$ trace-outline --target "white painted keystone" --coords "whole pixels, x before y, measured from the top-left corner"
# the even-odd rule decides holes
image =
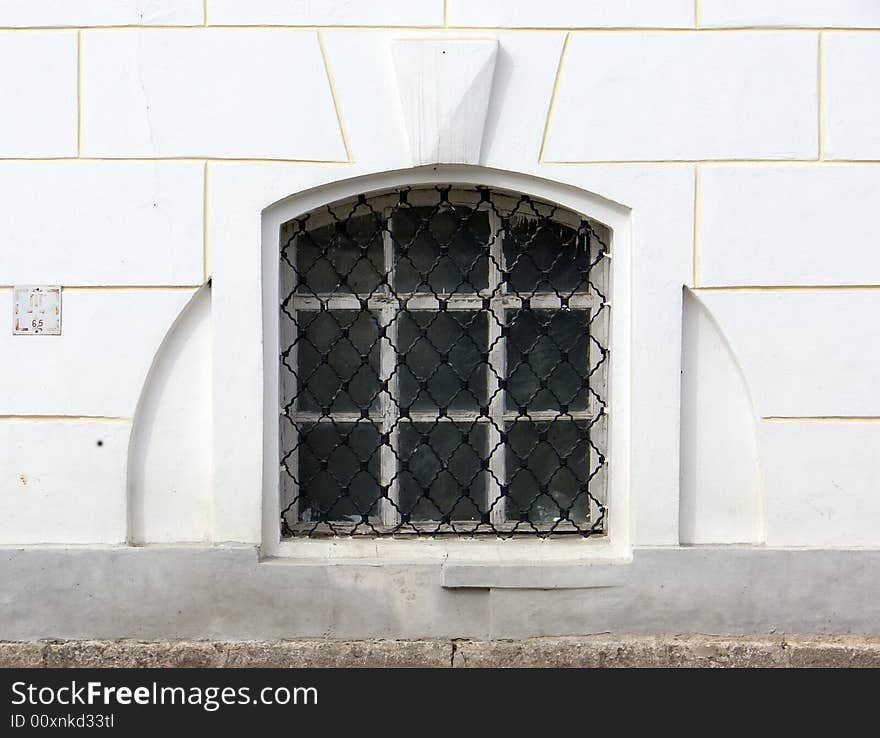
[[[392,50],[400,99],[413,165],[440,163],[479,164],[483,132],[489,105],[499,42],[492,40],[455,39],[441,40],[403,39],[392,42]]]
[[[391,44],[401,36],[399,31],[366,31],[341,29],[324,31],[324,41],[343,118],[354,158],[359,166],[373,167],[377,170],[410,166],[411,159],[392,57],[388,50]],[[500,50],[496,60],[493,85],[480,148],[480,164],[505,169],[524,171],[534,166],[539,156],[548,109],[565,33],[528,34],[507,32],[496,34]],[[485,40],[485,32],[456,32],[456,38]]]

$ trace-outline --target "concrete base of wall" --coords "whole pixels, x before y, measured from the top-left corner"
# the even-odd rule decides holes
[[[224,668],[249,667],[274,668],[305,668],[416,667],[443,668],[650,667],[659,668],[726,667],[749,668],[824,667],[880,668],[880,638],[838,637],[722,638],[698,635],[674,637],[616,636],[605,635],[582,638],[545,638],[510,641],[429,640],[417,641],[346,641],[324,640],[238,642],[204,641],[148,642],[138,641],[64,641],[20,643],[0,642],[0,668],[31,667],[55,668],[102,667],[127,668],[171,667]]]
[[[445,565],[443,561],[383,564],[367,561],[260,559],[254,546],[153,546],[104,548],[0,548],[0,640],[17,642],[57,640],[216,641],[337,641],[475,642],[624,633],[647,636],[690,633],[736,636],[797,634],[880,636],[880,550],[791,550],[748,547],[636,548],[631,561],[614,565],[522,562],[514,566],[480,565],[480,578],[461,564]],[[458,658],[467,660],[467,645]]]

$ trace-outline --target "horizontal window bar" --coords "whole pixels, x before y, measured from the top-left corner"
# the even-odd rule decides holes
[[[557,410],[538,410],[530,411],[524,416],[516,412],[505,412],[503,416],[505,421],[510,422],[520,419],[535,421],[551,421],[559,419],[565,420],[588,421],[596,419],[601,412],[597,410],[570,410],[564,413]],[[365,417],[358,413],[338,412],[325,415],[315,412],[280,413],[297,423],[335,422],[340,423],[354,423],[364,420],[380,423],[383,415],[378,411]],[[410,411],[407,417],[399,417],[400,422],[426,423],[431,422],[490,422],[490,417],[474,412],[449,412],[441,416],[438,412]]]
[[[374,524],[339,522],[326,523],[306,522],[288,523],[290,530],[295,533],[307,533],[313,537],[326,536],[330,537],[343,535],[360,537],[379,536],[404,537],[429,534],[438,535],[458,535],[465,534],[481,536],[492,536],[499,533],[533,535],[536,531],[546,533],[583,533],[589,530],[595,535],[604,532],[601,523],[594,528],[589,520],[573,522],[569,521],[559,521],[555,523],[537,522],[504,522],[482,523],[478,521],[463,520],[445,524],[438,521],[420,521],[393,526]]]
[[[559,309],[566,308],[580,310],[592,309],[603,304],[597,295],[581,292],[567,296],[561,296],[551,293],[537,293],[533,296],[511,295],[496,296],[475,294],[453,294],[436,297],[430,294],[413,293],[390,295],[321,295],[317,296],[294,295],[291,300],[292,308],[300,311],[339,310],[360,310],[365,301],[369,310],[378,310],[391,305],[397,305],[400,309],[413,310],[439,310],[442,301],[448,310],[469,310],[492,309],[498,306],[508,310],[521,310],[526,303],[531,309]],[[486,306],[484,300],[490,300]]]

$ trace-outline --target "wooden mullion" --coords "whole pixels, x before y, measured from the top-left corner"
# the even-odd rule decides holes
[[[556,420],[585,421],[589,421],[594,419],[598,416],[599,410],[597,406],[594,410],[592,406],[586,410],[571,410],[563,414],[556,410],[532,411],[527,411],[527,417],[520,416],[518,412],[504,412],[504,419],[507,421],[513,421],[521,418],[526,420],[538,422],[547,422]]]
[[[520,295],[505,295],[503,299],[504,307],[508,309],[520,309],[527,298],[529,302],[529,308],[535,310],[558,310],[563,308],[563,298],[554,293],[536,293],[524,297]],[[567,310],[589,310],[597,307],[597,301],[594,295],[584,292],[576,292],[565,298]]]
[[[490,422],[488,418],[481,416],[474,412],[459,412],[451,411],[442,416],[438,412],[424,411],[410,411],[409,416],[409,421],[416,423],[452,422],[461,423],[485,423]]]
[[[399,373],[396,369],[397,361],[396,348],[398,344],[398,307],[395,300],[389,299],[380,310],[381,322],[386,334],[380,341],[380,372],[381,382],[388,382],[387,389],[381,392],[380,403],[383,436],[387,437],[388,443],[382,443],[380,457],[380,477],[382,486],[388,488],[387,498],[383,498],[380,505],[380,516],[383,525],[394,527],[400,524],[399,503],[399,489],[397,455],[399,430],[399,410],[397,402],[399,397]],[[391,235],[391,208],[384,210],[383,229],[383,244],[385,269],[389,279],[391,296],[394,294],[394,250]]]
[[[494,525],[503,523],[507,521],[506,502],[501,493],[501,486],[506,484],[506,447],[501,440],[504,431],[505,391],[500,388],[499,379],[506,379],[506,341],[502,336],[505,315],[502,277],[503,251],[500,219],[495,211],[490,208],[489,213],[490,238],[489,249],[490,253],[489,268],[490,309],[492,314],[488,319],[489,368],[487,379],[487,390],[492,398],[489,404],[489,415],[491,422],[488,428],[487,449],[490,453],[487,477],[487,509],[491,509],[490,522]]]
[[[291,417],[295,423],[347,423],[351,424],[356,423],[363,418],[360,413],[342,412],[335,412],[331,415],[324,415],[319,412],[295,412]]]

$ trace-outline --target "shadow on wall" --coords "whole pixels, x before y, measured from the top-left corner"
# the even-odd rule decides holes
[[[693,292],[685,288],[683,304],[681,431],[681,470],[679,536],[681,544],[742,543],[764,543],[763,488],[757,436],[757,418],[745,378],[727,341],[708,309]]]
[[[210,285],[205,285],[197,291],[172,326],[156,353],[139,400],[133,423],[128,458],[128,542],[133,543],[208,542],[212,535],[212,477],[211,296]]]

